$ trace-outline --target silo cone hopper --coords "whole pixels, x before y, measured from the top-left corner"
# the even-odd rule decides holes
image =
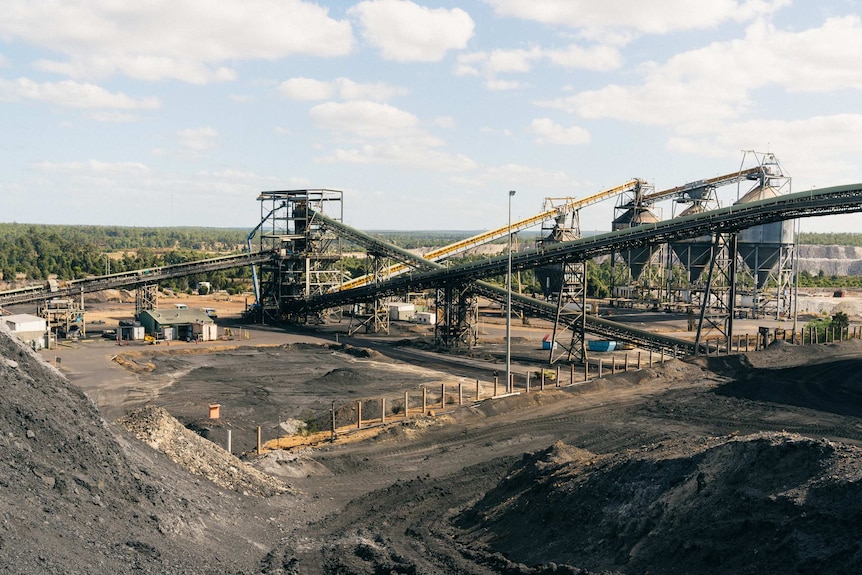
[[[689,283],[694,283],[701,277],[704,271],[709,264],[712,247],[712,238],[709,236],[701,236],[688,240],[682,240],[669,244],[672,250],[687,271]],[[705,211],[700,204],[693,204],[678,215],[683,216],[702,213]]]
[[[554,265],[544,266],[535,268],[534,273],[541,287],[543,295],[549,299],[556,297],[559,293],[565,280],[564,275],[564,268],[563,264],[556,264]],[[565,221],[566,215],[564,214],[557,218],[556,224],[549,234],[540,241],[541,245],[551,245],[562,242],[578,239],[579,235],[573,229],[565,227]]]
[[[763,288],[780,262],[782,249],[794,243],[793,221],[788,220],[752,227],[740,232],[738,236],[738,252],[746,265],[755,277],[757,289]],[[768,186],[756,186],[735,203],[742,204],[778,196],[779,192],[775,188]]]
[[[659,248],[658,246],[645,246],[647,247],[631,249],[619,252],[621,258],[629,267],[633,279],[639,279],[641,276],[645,267],[650,264],[655,254]],[[627,210],[613,221],[612,226],[613,231],[630,228],[647,223],[655,223],[660,220],[652,211],[645,207],[634,207]]]

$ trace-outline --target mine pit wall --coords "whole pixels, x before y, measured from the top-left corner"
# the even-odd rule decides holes
[[[804,271],[815,276],[821,271],[827,276],[862,276],[862,247],[830,245],[797,245],[800,272]]]

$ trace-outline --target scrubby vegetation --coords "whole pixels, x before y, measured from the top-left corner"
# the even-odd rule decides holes
[[[27,281],[44,280],[55,276],[62,280],[186,262],[242,251],[248,231],[240,229],[187,227],[155,228],[107,226],[76,226],[0,223],[0,271],[5,282],[18,278]],[[479,233],[467,231],[372,231],[371,235],[406,249],[447,245]],[[201,281],[210,282],[215,290],[239,291],[250,286],[250,270],[242,269],[216,272],[173,280],[165,285],[185,292]],[[609,296],[611,283],[622,283],[625,277],[612,282],[609,261],[587,263],[588,297],[602,298]],[[799,287],[862,288],[862,277],[813,274],[804,271],[799,274]],[[862,246],[862,234],[845,233],[799,234],[800,244]],[[513,277],[513,287],[524,294],[538,292],[540,287],[533,271],[528,270]],[[369,272],[364,258],[348,256],[342,260],[342,269],[353,278]],[[536,232],[521,232],[521,243],[532,243],[536,237]],[[488,280],[503,286],[505,277],[499,276]],[[345,244],[344,251],[361,251],[358,247]],[[465,262],[484,256],[465,256],[458,261]]]
[[[797,239],[799,244],[818,245],[862,246],[862,234],[858,233],[802,233],[798,234]]]
[[[25,281],[45,280],[54,276],[63,280],[186,262],[236,252],[242,248],[247,232],[240,230],[209,228],[139,228],[13,224],[0,224],[0,271],[4,280],[9,281],[19,278]],[[209,281],[213,288],[234,291],[245,289],[250,273],[248,269],[215,272],[171,280],[165,285],[185,292],[201,281]]]

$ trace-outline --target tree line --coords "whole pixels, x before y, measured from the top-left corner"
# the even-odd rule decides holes
[[[186,262],[211,257],[215,254],[235,253],[245,248],[246,230],[228,228],[182,227],[156,228],[109,226],[80,226],[0,223],[0,273],[6,282],[22,276],[28,281],[45,280],[53,276],[64,280]],[[441,231],[374,231],[371,235],[407,249],[448,245],[471,236],[475,232]],[[173,280],[174,288],[186,290],[200,281],[208,281],[217,289],[248,287],[249,269],[236,269]],[[611,282],[610,266],[605,262],[590,262],[587,270],[588,296],[593,297],[608,297]],[[844,233],[805,233],[798,236],[799,243],[822,245],[862,245],[862,234]],[[802,271],[799,282],[802,287],[862,287],[862,277],[813,275]],[[355,277],[368,271],[363,260],[346,256],[342,267]],[[533,271],[521,273],[519,284],[523,292],[539,291],[539,286]],[[521,240],[530,241],[536,234],[529,234]],[[503,283],[503,278],[491,278],[495,282]],[[466,260],[482,256],[465,256]]]
[[[27,283],[54,277],[65,280],[187,262],[239,251],[244,245],[247,232],[240,230],[212,228],[131,228],[111,226],[77,226],[10,224],[0,224],[0,272],[4,281],[10,282],[21,276]],[[215,289],[241,290],[247,287],[250,271],[245,268],[227,271],[219,271],[171,280],[166,285],[186,292],[200,281],[209,281]]]

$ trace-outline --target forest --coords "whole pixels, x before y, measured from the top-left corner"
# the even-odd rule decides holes
[[[0,275],[6,283],[18,279],[25,282],[42,281],[54,276],[63,280],[173,264],[240,252],[244,249],[248,232],[243,229],[191,227],[148,228],[144,227],[43,225],[33,224],[0,223]],[[476,231],[403,231],[381,230],[368,232],[373,236],[406,249],[444,246],[474,235]],[[199,281],[210,281],[215,289],[237,292],[250,288],[250,270],[242,268],[173,280],[168,287],[187,291]],[[799,244],[862,246],[862,234],[846,233],[804,233],[799,235]],[[608,297],[610,282],[610,269],[607,263],[590,262],[588,269],[588,296],[593,297]],[[862,277],[813,275],[803,271],[799,279],[800,287],[862,287]],[[365,260],[349,256],[344,258],[343,266],[353,277],[367,273]],[[515,278],[523,292],[528,293],[538,288],[534,274],[528,271]],[[521,233],[521,245],[530,244],[535,238],[535,233]],[[359,250],[356,246],[346,244],[344,251]],[[494,281],[502,282],[502,278],[490,278]]]

